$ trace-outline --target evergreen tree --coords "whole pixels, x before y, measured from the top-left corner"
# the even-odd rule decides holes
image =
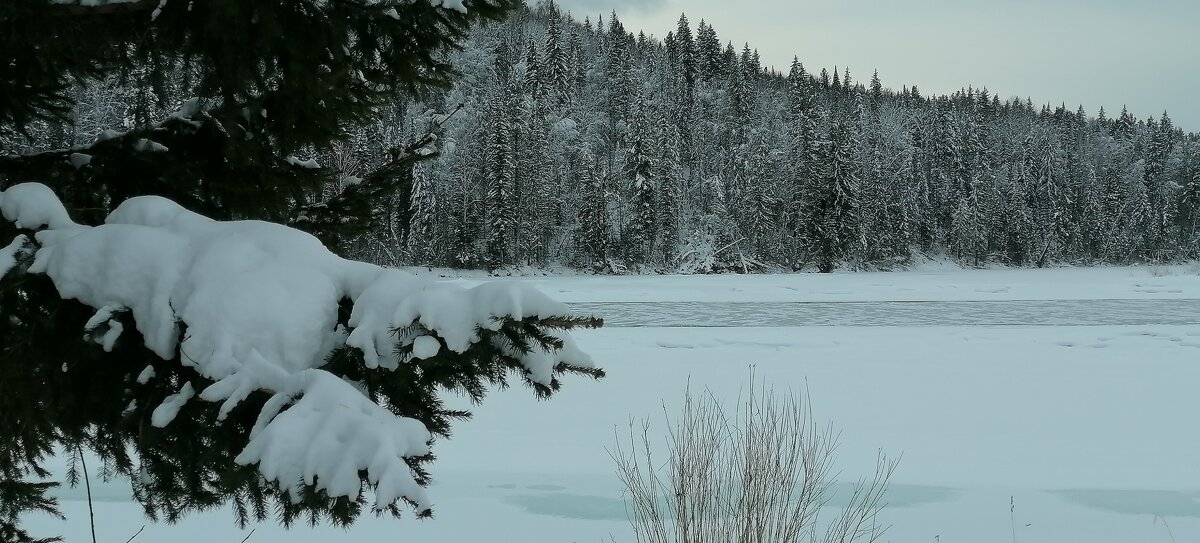
[[[658,140],[655,145],[661,150],[656,177],[659,181],[660,190],[658,195],[656,215],[658,219],[658,229],[661,233],[661,239],[663,262],[669,269],[675,264],[677,257],[677,248],[680,242],[679,229],[680,225],[681,183],[683,176],[678,149],[676,143],[679,139],[678,133],[673,126],[663,123],[660,127]]]
[[[530,264],[544,265],[548,263],[548,250],[557,216],[556,202],[558,196],[554,183],[553,166],[550,157],[549,144],[544,107],[535,101],[525,124],[524,138],[516,152],[518,156],[519,171],[517,176],[515,209],[524,211],[516,215],[522,256]]]
[[[540,75],[543,79],[542,84],[554,101],[561,102],[569,97],[569,91],[571,87],[571,78],[569,73],[568,58],[563,45],[562,31],[559,19],[555,17],[550,20],[542,62],[543,69]]]
[[[438,245],[438,241],[435,237],[435,222],[437,218],[437,202],[432,181],[425,166],[421,164],[413,165],[412,176],[412,186],[409,209],[410,221],[407,234],[407,245],[414,261],[428,263],[432,255],[432,250]]]
[[[812,258],[821,273],[831,273],[838,265],[848,262],[858,229],[857,210],[857,197],[859,189],[859,175],[853,160],[854,153],[859,143],[853,119],[842,118],[835,121],[828,141],[817,142],[815,153],[821,165],[819,181],[805,211],[807,244]]]
[[[879,77],[878,70],[873,73],[870,83],[870,87],[871,107],[874,114],[878,115],[878,112],[883,100],[883,89],[881,81]]]
[[[746,227],[743,231],[747,238],[747,247],[752,248],[756,269],[760,266],[760,262],[776,253],[775,234],[778,229],[778,216],[779,202],[772,190],[776,185],[772,175],[776,170],[771,150],[767,142],[759,137],[752,144],[745,146],[745,152],[749,154],[745,162],[744,173],[746,180],[742,206],[745,211],[743,215]]]
[[[551,88],[543,85],[547,77],[543,75],[543,67],[539,59],[539,55],[535,44],[531,39],[527,44],[525,58],[524,90],[535,100],[541,98],[544,88]]]
[[[54,2],[24,0],[0,4],[0,182],[6,213],[21,206],[21,193],[37,185],[14,185],[33,179],[47,184],[76,222],[100,225],[122,201],[149,194],[161,196],[202,214],[232,228],[261,228],[316,245],[318,241],[277,224],[224,222],[255,218],[306,230],[337,252],[375,229],[386,228],[397,208],[395,196],[416,181],[414,232],[423,234],[433,192],[421,189],[425,173],[411,174],[416,163],[438,159],[433,133],[393,144],[345,172],[310,159],[335,154],[341,142],[371,133],[362,129],[406,96],[428,97],[451,83],[456,74],[449,55],[479,20],[503,18],[518,2],[466,0],[457,10],[431,2],[398,3],[299,1],[270,3],[217,0],[202,2]],[[321,400],[298,390],[289,398],[251,387],[234,392],[225,406],[209,401],[217,383],[189,353],[151,351],[144,311],[136,307],[102,309],[63,299],[53,278],[31,266],[35,231],[56,226],[0,221],[0,237],[24,239],[18,261],[0,270],[0,495],[0,541],[20,542],[36,540],[20,528],[17,516],[28,511],[56,512],[43,464],[54,450],[100,456],[105,472],[131,478],[135,497],[150,517],[173,521],[195,510],[231,505],[241,524],[276,514],[285,525],[301,519],[347,525],[369,507],[359,490],[377,488],[379,466],[399,465],[419,485],[429,484],[428,455],[395,457],[351,475],[361,478],[332,490],[325,474],[274,481],[260,473],[257,461],[238,461],[254,429],[269,431],[274,418]],[[503,351],[487,337],[458,353],[445,349],[428,360],[415,360],[394,371],[367,362],[361,349],[342,346],[311,373],[364,385],[357,398],[445,438],[452,422],[468,413],[444,408],[439,393],[454,387],[481,401],[488,384],[501,384],[532,348],[556,349],[548,331],[587,323],[507,319],[501,329],[514,347]],[[111,79],[127,90],[129,111],[105,118],[97,133],[82,134],[72,120],[99,118],[74,115],[82,92],[94,92]],[[185,343],[204,331],[189,313],[166,319]],[[180,402],[194,386],[200,397],[182,406],[169,425],[157,411],[169,397]],[[558,389],[558,379],[533,381],[525,380],[543,397]],[[352,306],[325,308],[346,328]],[[380,494],[380,512],[401,513],[387,492]],[[410,493],[403,495],[421,516],[431,513]],[[363,157],[366,148],[349,144],[343,157]],[[129,265],[122,253],[110,255],[112,266]],[[89,280],[119,272],[97,267]],[[600,373],[566,365],[553,371]],[[409,349],[396,339],[397,361]],[[114,232],[105,225],[79,232]],[[391,345],[380,344],[389,367]],[[71,254],[59,245],[57,259]]]
[[[1190,155],[1185,176],[1185,185],[1180,189],[1179,216],[1181,231],[1181,241],[1191,249],[1184,251],[1185,258],[1194,258],[1198,251],[1196,243],[1200,234],[1200,153],[1195,152],[1200,145],[1193,145],[1193,151]]]
[[[595,161],[590,151],[585,149],[581,154],[580,169],[583,197],[578,219],[580,227],[579,243],[581,252],[585,255],[588,267],[598,271],[607,270],[610,256],[610,225],[608,209],[609,196],[601,176],[597,171]]]
[[[932,168],[933,177],[931,180],[937,189],[942,212],[939,218],[939,225],[943,228],[948,228],[954,205],[960,198],[970,197],[971,179],[971,157],[978,154],[978,142],[973,140],[968,127],[956,117],[950,107],[943,107],[935,125],[933,144],[934,150]]]
[[[694,86],[698,78],[697,48],[691,32],[688,20],[685,14],[681,14],[675,35],[675,64],[678,68],[680,76],[684,84],[689,101],[694,90]]]
[[[1128,111],[1124,106],[1120,115],[1115,121],[1111,130],[1111,134],[1118,139],[1128,140],[1132,138],[1136,127],[1136,122],[1133,116]]]
[[[503,95],[495,98],[491,108],[492,124],[487,150],[488,155],[487,176],[487,264],[489,271],[514,263],[514,245],[517,235],[517,212],[516,161],[513,155],[512,126],[511,113],[516,110],[514,99]]]
[[[568,56],[569,80],[572,87],[570,90],[573,96],[582,91],[586,84],[587,66],[584,56],[584,44],[582,32],[572,32]]]
[[[952,223],[948,243],[957,258],[979,266],[986,256],[987,242],[987,235],[986,228],[976,195],[960,197],[952,216]]]
[[[788,84],[791,113],[790,124],[791,130],[790,161],[792,167],[788,174],[791,180],[788,190],[790,197],[788,219],[790,226],[790,245],[792,249],[789,259],[793,267],[798,268],[802,258],[800,252],[809,230],[815,225],[806,214],[808,207],[808,199],[820,193],[822,158],[818,152],[816,103],[811,81],[799,59],[794,59],[789,75]]]
[[[1168,114],[1164,112],[1161,119],[1152,130],[1145,163],[1145,178],[1148,204],[1153,213],[1147,234],[1146,256],[1153,260],[1165,259],[1171,236],[1170,229],[1175,222],[1176,202],[1173,184],[1166,179],[1166,172],[1169,158],[1176,145],[1175,128]]]
[[[626,159],[626,168],[631,190],[630,204],[632,208],[628,231],[627,252],[630,263],[637,264],[646,264],[656,239],[656,214],[654,172],[651,147],[653,143],[645,104],[639,99],[635,107],[636,112],[632,129],[633,135]]]
[[[715,29],[701,20],[696,33],[696,51],[699,76],[706,80],[713,80],[723,75],[723,64],[721,60],[722,48]]]

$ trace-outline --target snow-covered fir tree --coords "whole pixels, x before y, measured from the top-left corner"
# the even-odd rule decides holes
[[[455,389],[479,403],[489,388],[516,379],[546,398],[560,388],[562,374],[603,375],[572,342],[569,329],[600,325],[529,289],[494,284],[465,289],[341,256],[350,252],[378,262],[423,261],[480,264],[484,236],[497,237],[492,261],[511,262],[516,200],[511,121],[516,93],[501,94],[480,67],[510,77],[520,51],[506,41],[489,41],[486,55],[472,48],[474,22],[501,19],[519,5],[513,1],[415,2],[184,2],[88,1],[0,3],[0,204],[0,486],[0,542],[40,541],[21,527],[20,516],[31,511],[58,514],[46,465],[51,454],[100,457],[104,474],[125,477],[149,517],[171,521],[198,510],[229,506],[240,524],[267,519],[347,525],[364,513],[431,515],[432,446],[469,412],[445,408],[440,395]],[[485,95],[510,98],[490,111],[497,124],[484,127]],[[478,69],[454,79],[453,67]]]
[[[590,152],[584,149],[580,154],[580,163],[579,167],[582,198],[578,219],[580,227],[580,231],[576,238],[580,246],[578,250],[586,267],[596,270],[605,270],[609,266],[611,231],[608,208],[609,204],[609,192]]]
[[[407,232],[407,247],[413,261],[419,263],[425,263],[434,248],[442,244],[435,229],[438,218],[438,210],[435,189],[424,165],[416,163],[411,170],[412,181],[409,208],[410,221]]]
[[[514,130],[512,119],[517,100],[508,90],[504,89],[494,96],[490,107],[491,127],[486,149],[487,160],[485,181],[487,185],[486,200],[486,260],[488,268],[493,269],[514,263],[518,229],[517,186],[517,164],[514,155]]]

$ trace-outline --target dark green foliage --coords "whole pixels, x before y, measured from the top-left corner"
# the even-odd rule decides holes
[[[0,134],[23,131],[36,119],[66,120],[70,91],[75,80],[114,73],[141,75],[142,89],[161,96],[171,111],[193,96],[198,101],[178,118],[149,120],[121,136],[81,149],[3,159],[0,171],[7,179],[41,179],[60,191],[72,184],[88,186],[89,200],[98,195],[107,201],[78,204],[71,193],[63,194],[69,205],[100,210],[132,194],[160,194],[215,218],[256,218],[296,223],[330,242],[352,237],[369,227],[369,221],[328,220],[328,215],[359,216],[377,190],[388,190],[396,178],[382,175],[374,181],[387,187],[361,186],[340,195],[337,202],[316,202],[320,187],[334,179],[328,169],[294,167],[285,158],[323,149],[344,136],[347,127],[375,119],[378,107],[402,93],[420,94],[447,84],[454,74],[444,54],[481,18],[496,18],[513,7],[514,2],[467,2],[467,14],[421,2],[399,4],[393,17],[386,2],[371,7],[351,0],[305,1],[270,3],[217,0],[165,3],[157,13],[157,0],[92,7],[50,4],[48,0],[17,0],[0,6],[0,52],[0,123]],[[61,182],[70,166],[64,159],[76,151],[95,156],[90,165],[73,173],[71,182]],[[142,138],[166,146],[165,152],[139,151]],[[166,80],[189,81],[190,86],[167,85]],[[313,207],[319,203],[330,212],[324,217]]]
[[[586,259],[585,267],[601,271],[607,266],[610,255],[610,232],[611,228],[608,211],[608,193],[605,189],[603,180],[597,171],[594,159],[587,150],[580,152],[580,163],[582,202],[579,213],[580,234],[576,237],[580,244],[579,252]]]
[[[516,202],[517,165],[514,155],[513,129],[511,119],[517,98],[505,90],[494,98],[490,108],[494,129],[487,142],[487,168],[486,172],[487,192],[487,262],[489,269],[499,268],[510,261],[516,234],[517,213]]]

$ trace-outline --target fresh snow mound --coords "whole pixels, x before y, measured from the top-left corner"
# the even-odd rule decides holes
[[[262,474],[296,497],[303,481],[334,496],[358,497],[360,490],[359,472],[365,469],[383,508],[403,497],[425,508],[429,502],[403,458],[428,454],[431,435],[419,420],[400,418],[369,399],[358,388],[321,368],[333,350],[344,345],[360,349],[369,368],[395,368],[409,359],[435,357],[443,345],[460,354],[480,340],[478,328],[498,330],[504,320],[569,315],[567,307],[524,285],[488,284],[466,289],[335,256],[312,235],[277,224],[257,221],[214,221],[160,197],[136,197],[121,203],[99,227],[74,224],[58,198],[46,186],[28,182],[0,192],[0,211],[23,229],[49,228],[35,233],[36,251],[28,272],[47,274],[63,298],[75,299],[98,310],[84,329],[104,335],[96,340],[110,350],[123,330],[113,313],[128,310],[147,347],[166,361],[178,358],[214,383],[198,393],[202,400],[222,403],[218,414],[222,418],[255,390],[273,393],[237,462],[258,465]],[[528,353],[506,352],[520,360],[532,381],[549,385],[557,364],[593,367],[592,360],[562,333],[560,349]],[[195,393],[190,382],[155,409],[151,422],[166,427]],[[11,268],[28,239],[20,237],[0,252],[0,276]],[[339,304],[347,299],[353,304],[348,330],[337,324]],[[150,367],[137,378],[142,383],[154,375]]]

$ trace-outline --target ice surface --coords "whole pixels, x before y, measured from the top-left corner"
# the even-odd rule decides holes
[[[179,525],[151,523],[139,538],[187,543],[242,540],[253,528],[255,538],[303,543],[345,543],[387,540],[400,532],[410,541],[490,541],[518,534],[521,543],[557,543],[573,541],[637,541],[623,516],[625,504],[605,448],[612,447],[614,430],[626,432],[631,418],[649,417],[657,433],[664,413],[676,409],[686,385],[732,403],[746,384],[750,367],[778,390],[810,390],[817,419],[832,421],[843,434],[835,468],[848,483],[871,467],[877,449],[904,455],[880,522],[892,526],[881,541],[1011,543],[1014,528],[1019,541],[1112,543],[1172,541],[1165,524],[1178,542],[1200,540],[1194,415],[1200,407],[1194,391],[1200,372],[1194,361],[1200,350],[1200,330],[1195,326],[1118,326],[733,328],[608,328],[577,333],[579,343],[611,372],[605,383],[582,382],[548,409],[523,393],[498,392],[438,450],[437,519],[428,523],[364,517],[348,530],[329,526],[285,530],[271,521],[238,530],[226,508],[188,516]],[[100,539],[123,541],[146,522],[136,502],[96,502]],[[65,534],[68,541],[90,541],[86,496],[80,487],[63,503],[69,522],[41,516],[39,533]],[[1027,269],[1027,281],[1044,275]]]
[[[836,467],[847,483],[871,467],[877,449],[903,455],[881,522],[892,525],[883,541],[1009,543],[1015,528],[1018,541],[1157,542],[1182,541],[1200,541],[1195,416],[1200,404],[1193,390],[1200,379],[1200,328],[1195,325],[1063,326],[1051,323],[1039,326],[874,326],[691,328],[608,328],[574,334],[580,345],[611,371],[604,383],[582,382],[548,410],[524,394],[498,392],[438,450],[437,521],[416,523],[364,517],[349,530],[332,527],[286,531],[270,522],[240,530],[228,523],[228,509],[186,517],[180,525],[150,524],[140,538],[196,543],[240,540],[255,528],[254,537],[309,543],[345,543],[386,539],[400,530],[413,541],[488,541],[519,533],[522,543],[633,540],[607,449],[612,447],[614,429],[626,431],[631,418],[649,417],[659,430],[664,409],[675,409],[687,385],[733,403],[744,388],[752,363],[757,376],[780,390],[810,390],[817,419],[832,421],[843,433]],[[1200,274],[1186,266],[1039,270],[966,270],[820,275],[689,277],[546,277],[514,280],[574,301],[597,302],[667,299],[679,302],[746,302],[814,298],[873,301],[1026,299],[1048,308],[1058,298],[1095,301],[1115,298],[1193,300],[1200,298]],[[102,539],[124,541],[145,521],[137,503],[97,503],[97,514],[114,521],[96,526]],[[44,533],[65,533],[68,541],[90,540],[86,498],[80,488],[64,504],[70,523],[43,516]],[[468,407],[465,398],[446,407]]]

